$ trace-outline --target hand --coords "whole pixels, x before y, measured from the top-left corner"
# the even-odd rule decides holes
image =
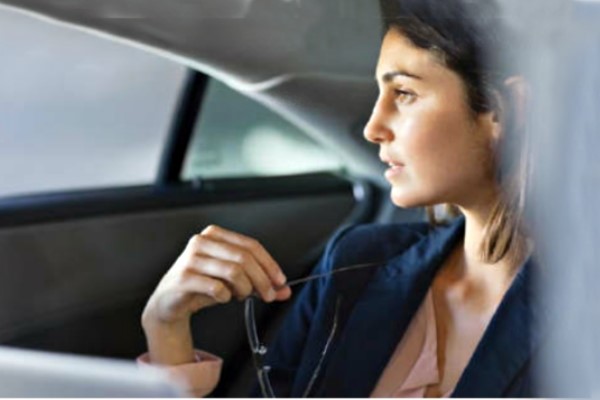
[[[191,336],[189,332],[189,318],[198,310],[218,304],[228,303],[234,298],[242,300],[254,293],[267,302],[288,300],[291,295],[291,289],[284,285],[287,279],[279,266],[258,241],[249,237],[212,225],[191,238],[183,252],[162,279],[147,303],[142,318],[142,324],[147,335],[151,354],[163,354],[163,343],[167,342],[176,343],[181,340],[185,343],[186,359],[191,348]]]

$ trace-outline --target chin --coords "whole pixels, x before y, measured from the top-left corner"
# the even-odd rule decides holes
[[[429,194],[429,196],[422,193],[416,193],[416,191],[410,191],[403,187],[392,187],[390,195],[390,198],[393,204],[399,207],[404,208],[413,208],[431,206],[441,203],[440,199],[435,198]]]
[[[411,208],[420,207],[426,205],[426,203],[420,200],[418,197],[397,189],[392,189],[390,196],[392,203],[397,206],[403,208]]]

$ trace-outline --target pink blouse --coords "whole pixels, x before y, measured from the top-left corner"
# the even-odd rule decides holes
[[[396,348],[373,391],[370,397],[423,397],[429,385],[439,384],[440,379],[437,360],[437,341],[435,317],[432,295],[430,290],[412,320],[405,334]],[[209,395],[218,384],[222,366],[222,359],[206,352],[196,351],[196,362],[182,365],[165,367],[168,374],[184,388],[189,396],[196,397],[203,397]],[[150,365],[148,355],[144,354],[138,358],[138,365]],[[442,396],[449,397],[453,389]]]
[[[370,397],[416,398],[424,396],[428,386],[440,383],[440,375],[438,367],[437,346],[437,336],[434,305],[431,290],[429,290],[423,302],[413,318],[407,330],[390,359]],[[444,393],[442,397],[449,397],[454,389]]]
[[[153,365],[150,361],[148,353],[143,354],[142,356],[138,357],[137,362],[140,367],[156,366],[164,369],[171,379],[183,390],[186,397],[205,397],[213,391],[219,382],[223,360],[216,356],[206,352],[195,350],[195,357],[196,362],[174,366],[169,366]]]

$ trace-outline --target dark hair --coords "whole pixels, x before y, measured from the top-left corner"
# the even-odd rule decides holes
[[[395,28],[417,47],[430,51],[443,65],[457,73],[464,82],[468,104],[474,115],[496,110],[502,117],[504,129],[501,148],[496,155],[498,168],[497,180],[503,190],[503,196],[494,207],[488,220],[481,248],[482,259],[494,263],[507,256],[515,260],[520,259],[527,250],[527,236],[523,224],[525,204],[525,195],[529,173],[529,145],[523,127],[516,125],[510,104],[507,110],[501,110],[503,100],[511,101],[510,94],[505,92],[505,82],[509,77],[522,75],[516,58],[511,54],[516,48],[517,43],[502,19],[498,5],[492,0],[380,0],[385,33]],[[433,207],[427,207],[427,214],[432,224],[438,223]],[[446,212],[452,216],[461,213],[453,205],[446,205]]]
[[[470,107],[475,114],[493,110],[495,100],[493,90],[501,89],[502,83],[506,78],[514,74],[514,70],[507,62],[511,58],[506,52],[511,48],[505,44],[510,43],[509,32],[503,25],[499,17],[500,13],[496,3],[489,0],[380,0],[385,32],[392,28],[398,30],[416,46],[431,51],[438,56],[443,64],[460,75],[465,83]],[[503,53],[502,57],[497,56],[498,52]]]

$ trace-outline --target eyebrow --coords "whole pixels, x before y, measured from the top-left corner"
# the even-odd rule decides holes
[[[403,70],[396,70],[398,71],[394,71],[383,74],[381,78],[383,82],[387,83],[391,81],[396,77],[398,76],[402,76],[414,79],[420,80],[424,79],[423,78],[417,75],[408,72]]]

